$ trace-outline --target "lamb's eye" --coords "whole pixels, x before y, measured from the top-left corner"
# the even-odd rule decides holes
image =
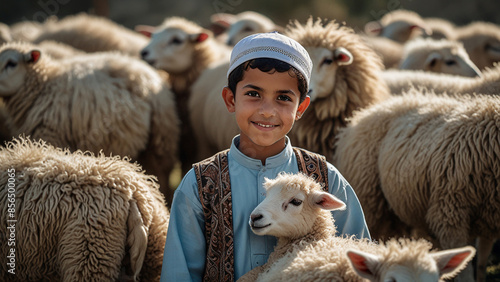
[[[300,206],[302,203],[302,201],[298,199],[295,199],[295,198],[291,200],[290,203],[295,206]]]
[[[323,64],[329,65],[333,63],[333,59],[329,58],[325,58],[321,63],[321,65],[325,65]]]
[[[253,28],[249,27],[246,27],[242,30],[245,32],[250,32],[254,31]]]
[[[456,63],[456,61],[452,60],[449,60],[445,61],[445,64],[449,66],[455,65]]]
[[[171,40],[171,44],[177,45],[182,43],[182,40],[178,39],[180,38],[175,37]]]
[[[10,60],[9,60],[5,66],[5,69],[12,68],[16,67],[17,66],[17,62]]]

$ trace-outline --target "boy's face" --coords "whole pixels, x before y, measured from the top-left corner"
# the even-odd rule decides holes
[[[309,104],[309,98],[299,106],[300,95],[297,78],[293,77],[287,72],[273,72],[269,73],[263,72],[258,69],[249,69],[244,72],[243,79],[236,86],[236,93],[232,93],[230,89],[226,87],[223,91],[223,97],[229,112],[234,112],[237,123],[240,129],[240,145],[244,144],[251,147],[249,151],[256,150],[256,155],[262,155],[257,152],[267,152],[270,156],[278,153],[284,148],[285,142],[285,136],[291,129],[295,121],[298,120]]]

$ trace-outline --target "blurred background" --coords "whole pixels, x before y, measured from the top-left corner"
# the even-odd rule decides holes
[[[303,22],[310,16],[337,20],[343,22],[357,30],[363,30],[363,25],[369,21],[380,19],[387,12],[397,9],[405,9],[415,11],[423,17],[438,17],[446,19],[458,25],[462,25],[479,20],[500,24],[500,0],[349,0],[271,0],[185,0],[179,1],[173,0],[51,0],[2,0],[0,12],[0,21],[9,25],[21,21],[28,20],[42,22],[50,16],[62,17],[84,11],[108,17],[114,21],[130,28],[139,24],[158,25],[168,16],[183,16],[204,26],[208,26],[210,15],[220,12],[235,14],[248,10],[259,12],[271,18],[278,24],[284,26],[293,18]]]

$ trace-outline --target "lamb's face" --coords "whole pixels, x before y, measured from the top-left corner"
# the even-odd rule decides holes
[[[269,235],[280,237],[296,238],[301,237],[310,232],[322,209],[326,210],[345,209],[345,204],[330,194],[322,191],[319,184],[301,174],[279,176],[273,180],[267,179],[265,185],[267,194],[265,199],[257,206],[251,214],[249,223],[254,233],[258,235]]]
[[[334,51],[320,47],[308,47],[307,50],[313,63],[313,67],[310,85],[311,94],[310,92],[311,101],[328,96],[332,93],[336,83],[336,74],[339,68],[351,64],[353,60],[352,54],[344,48],[340,47],[336,48]]]
[[[36,50],[33,50],[27,53],[21,53],[20,51],[12,49],[6,49],[0,53],[0,96],[5,97],[11,96],[17,92],[21,87],[24,83],[27,72],[27,64],[36,62],[40,56],[40,51]]]
[[[195,50],[195,43],[199,40],[198,38],[199,34],[189,34],[180,29],[174,28],[168,28],[156,32],[152,34],[151,40],[147,46],[141,51],[141,55],[142,59],[157,69],[161,69],[171,73],[182,73],[191,67],[193,63],[193,54]]]
[[[487,67],[492,67],[496,62],[500,62],[500,37],[491,35],[479,34],[476,36],[472,36],[468,38],[464,38],[462,39],[464,46],[471,58],[475,63],[479,69],[483,69]]]
[[[424,69],[428,71],[450,74],[459,75],[469,77],[476,77],[481,76],[481,72],[471,60],[466,52],[464,48],[447,48],[439,50],[429,53],[424,63]]]
[[[253,19],[252,17],[247,19],[241,19],[237,21],[232,24],[227,32],[228,33],[226,44],[230,46],[234,46],[238,42],[245,37],[257,33],[268,32],[273,30],[274,24],[270,20],[266,19],[257,18]]]

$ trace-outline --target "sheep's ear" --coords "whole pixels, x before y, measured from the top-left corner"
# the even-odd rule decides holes
[[[190,34],[189,37],[192,42],[194,42],[199,43],[204,41],[210,37],[209,33],[205,32],[200,32],[202,33]]]
[[[380,35],[383,29],[382,25],[377,21],[371,21],[364,25],[364,30],[366,34],[372,36],[376,36]]]
[[[149,38],[151,38],[151,37],[154,32],[156,28],[157,27],[146,25],[136,25],[134,29],[135,31],[140,33],[144,35]]]
[[[433,69],[436,65],[438,61],[442,60],[442,56],[441,54],[437,52],[430,53],[426,60],[424,66],[425,66],[427,70],[429,70]]]
[[[324,192],[314,192],[312,199],[313,199],[315,205],[319,206],[321,209],[328,210],[344,210],[346,206],[345,203],[334,196],[332,194]]]
[[[346,49],[342,47],[339,47],[334,50],[334,58],[338,65],[350,65],[353,61],[353,55]]]
[[[360,277],[368,279],[371,281],[375,281],[376,275],[375,271],[380,263],[380,259],[378,256],[357,250],[347,250],[347,256],[350,262],[351,266],[354,270]]]
[[[29,63],[33,63],[33,64],[37,63],[41,56],[41,51],[36,49],[30,51],[24,55],[25,57],[25,62]]]
[[[464,268],[465,268],[468,262],[472,259],[475,254],[475,249],[470,246],[448,250],[441,251],[431,254],[431,256],[436,262],[441,276],[445,276],[442,278],[451,278],[453,277]]]

